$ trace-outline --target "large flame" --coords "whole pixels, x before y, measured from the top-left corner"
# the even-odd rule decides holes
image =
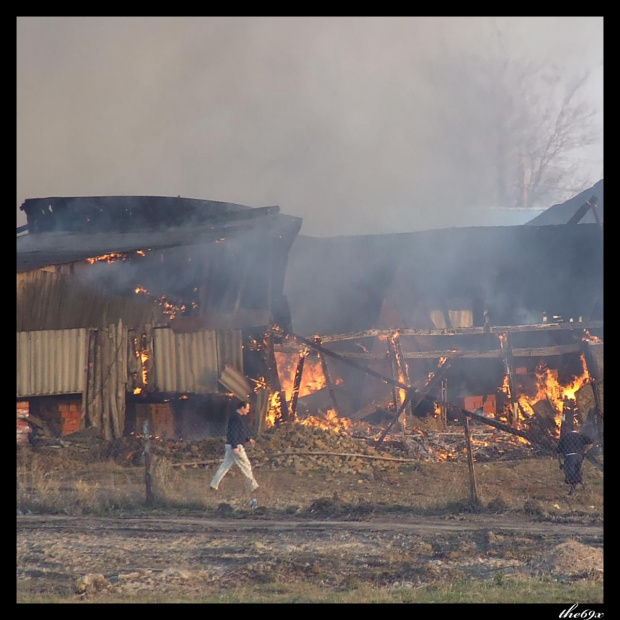
[[[321,361],[316,353],[307,349],[301,349],[298,353],[275,352],[276,366],[282,392],[274,391],[271,395],[266,419],[267,427],[275,426],[283,417],[283,405],[282,398],[286,399],[287,403],[291,402],[295,387],[295,379],[300,361],[303,357],[303,368],[299,385],[298,398],[309,395],[326,387],[327,382]],[[316,426],[327,429],[338,430],[344,430],[351,427],[351,420],[339,418],[334,410],[330,409],[315,416],[310,416],[298,422],[307,426]],[[333,383],[337,385],[342,383],[342,379],[338,377],[331,377]],[[265,386],[261,383],[256,385],[258,389]]]
[[[299,355],[277,352],[275,354],[278,373],[282,389],[285,394],[287,401],[290,401],[293,395],[295,376],[300,355],[304,356],[304,363],[298,397],[306,396],[326,387],[326,381],[321,362],[317,355],[312,352],[301,351]],[[343,381],[339,378],[335,378],[334,383],[339,384]]]
[[[537,391],[534,396],[520,395],[518,401],[523,411],[530,415],[534,414],[534,405],[538,402],[544,400],[550,401],[554,406],[558,413],[555,420],[558,433],[561,426],[562,418],[562,413],[564,409],[565,401],[575,401],[577,392],[584,386],[590,382],[590,375],[588,371],[583,352],[580,359],[582,366],[582,374],[575,377],[565,385],[559,383],[557,370],[551,369],[543,363],[539,364],[535,371]]]

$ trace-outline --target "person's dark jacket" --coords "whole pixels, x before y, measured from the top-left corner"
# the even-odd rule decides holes
[[[251,437],[245,417],[240,414],[235,410],[230,414],[227,427],[226,443],[230,444],[234,448],[239,444],[244,445],[249,441]]]
[[[591,439],[587,436],[574,431],[562,435],[559,441],[557,449],[558,453],[564,455],[576,453],[583,455],[585,451],[585,448],[593,443]]]

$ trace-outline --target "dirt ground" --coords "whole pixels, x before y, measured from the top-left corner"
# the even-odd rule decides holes
[[[188,597],[249,584],[312,583],[336,590],[358,585],[419,587],[423,584],[471,579],[490,580],[545,576],[554,580],[603,579],[603,509],[602,472],[584,463],[585,486],[569,497],[554,457],[476,463],[480,506],[468,504],[467,465],[462,462],[406,462],[359,459],[358,467],[327,465],[278,461],[279,447],[264,443],[248,451],[261,487],[256,494],[258,508],[251,509],[241,476],[232,469],[216,493],[208,490],[208,482],[217,467],[220,447],[183,454],[167,469],[171,489],[178,487],[186,500],[193,491],[197,499],[192,506],[123,510],[101,517],[91,514],[43,514],[18,508],[16,553],[17,593],[57,595],[72,601],[84,598],[103,602],[115,596],[156,593]],[[63,467],[69,476],[76,472],[67,442],[55,449],[23,449],[17,463],[47,462],[49,471]],[[131,445],[123,445],[113,453],[127,481],[141,490],[145,473],[140,459],[132,459]],[[89,463],[90,474],[102,488],[112,486],[97,463]],[[393,458],[403,457],[402,451],[390,451]]]
[[[343,588],[348,584],[407,585],[471,578],[491,580],[499,576],[547,576],[557,579],[603,578],[603,531],[602,526],[540,523],[475,516],[459,519],[436,519],[348,521],[330,520],[287,520],[178,517],[108,518],[29,515],[17,517],[17,590],[70,597],[96,597],[103,601],[112,594],[167,593],[191,598],[213,588],[230,588],[252,583],[275,583],[296,580],[311,581],[332,588]]]

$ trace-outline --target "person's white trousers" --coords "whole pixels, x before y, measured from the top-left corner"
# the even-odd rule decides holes
[[[225,444],[225,455],[223,460],[215,474],[210,484],[212,488],[217,489],[222,479],[234,464],[236,464],[244,476],[249,489],[252,491],[256,490],[259,486],[253,475],[251,464],[244,449],[243,445],[238,445],[238,454],[234,454],[231,444]]]

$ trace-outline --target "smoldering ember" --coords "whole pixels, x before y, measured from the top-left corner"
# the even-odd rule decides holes
[[[539,449],[553,452],[562,429],[586,429],[598,446],[589,458],[596,464],[603,445],[603,180],[589,189],[522,225],[456,228],[347,237],[316,238],[300,235],[302,219],[284,214],[277,205],[258,208],[210,200],[149,196],[67,197],[32,198],[22,204],[28,223],[17,231],[17,444],[67,436],[89,428],[105,440],[149,434],[161,440],[192,441],[222,435],[231,396],[251,401],[251,425],[258,436],[283,423],[332,428],[371,440],[377,446],[389,442],[408,444],[407,457],[444,461],[460,457],[463,442],[476,460],[491,460],[511,450]]]

